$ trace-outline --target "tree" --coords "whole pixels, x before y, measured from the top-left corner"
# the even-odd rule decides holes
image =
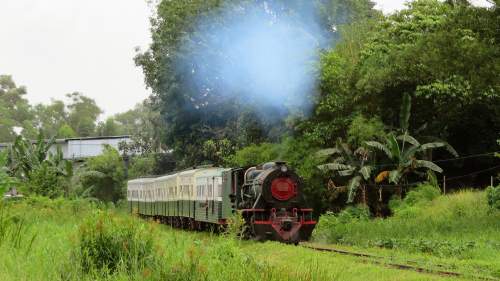
[[[334,176],[343,177],[348,177],[349,179],[347,184],[348,198],[348,203],[352,203],[357,195],[358,190],[362,190],[361,199],[365,206],[368,202],[366,186],[370,180],[372,171],[374,171],[374,167],[369,160],[369,152],[365,147],[360,147],[353,151],[351,149],[348,144],[339,141],[335,148],[326,149],[318,151],[317,153],[320,157],[329,156],[334,156],[333,162],[323,164],[319,166],[320,169],[333,171]]]
[[[70,99],[70,103],[67,107],[69,111],[68,116],[68,124],[74,129],[78,136],[83,137],[90,136],[95,133],[96,122],[98,117],[103,111],[98,107],[93,99],[89,98],[78,92],[74,92],[66,95]]]
[[[417,157],[424,155],[434,149],[441,148],[446,148],[453,156],[458,156],[457,152],[448,144],[445,142],[434,142],[422,144],[408,134],[397,136],[391,133],[386,137],[385,144],[375,141],[370,141],[366,142],[367,145],[376,151],[383,152],[389,161],[385,164],[389,169],[383,170],[377,175],[376,182],[380,183],[388,178],[389,183],[399,184],[401,183],[406,184],[406,179],[409,174],[416,173],[418,169],[430,170],[435,172],[442,173],[443,169],[430,160],[418,159]]]
[[[322,67],[322,97],[316,109],[315,122],[308,131],[330,141],[337,135],[345,135],[346,120],[351,115],[360,113],[366,116],[378,115],[387,126],[398,128],[398,108],[405,95],[412,95],[415,107],[409,127],[424,128],[418,134],[435,136],[447,140],[463,154],[481,153],[492,149],[500,127],[500,112],[497,106],[500,102],[499,73],[500,46],[496,43],[498,35],[496,6],[489,9],[465,5],[452,5],[431,0],[412,1],[408,9],[372,22],[371,28],[357,28],[360,24],[353,24],[351,29],[358,29],[364,37],[350,35],[345,38],[356,38],[353,42],[344,42],[324,55]],[[333,119],[334,128],[329,130],[324,123]]]
[[[24,97],[26,94],[26,88],[22,86],[18,87],[12,79],[12,77],[7,75],[0,75],[0,142],[6,142],[13,141],[19,133],[29,136],[31,136],[33,125],[31,122],[32,118],[31,108],[28,102]]]
[[[87,160],[83,169],[79,172],[78,177],[81,184],[81,190],[79,190],[81,195],[96,198],[103,201],[110,202],[115,202],[124,197],[125,170],[123,160],[117,150],[111,147],[106,145],[102,154]]]
[[[59,128],[57,132],[57,136],[60,138],[72,138],[77,137],[76,133],[69,125],[65,123]]]
[[[27,192],[50,197],[52,198],[64,195],[67,190],[69,184],[69,180],[73,174],[73,170],[72,163],[63,159],[63,154],[58,146],[54,153],[50,151],[50,147],[55,146],[55,139],[44,140],[44,133],[40,132],[35,143],[20,136],[19,135],[16,139],[10,150],[9,157],[9,166],[10,173],[16,176],[24,183]]]
[[[63,126],[67,126],[68,114],[66,111],[66,106],[63,101],[59,100],[52,100],[50,104],[39,104],[35,105],[33,109],[34,117],[34,123],[36,127],[43,131],[44,135],[51,137],[55,136],[60,137],[64,137],[59,135],[59,131]],[[69,132],[63,132],[67,134]]]
[[[321,34],[330,39],[338,25],[366,16],[375,14],[372,1],[362,0],[355,1],[333,0],[303,1],[224,1],[217,0],[172,1],[164,0],[157,5],[155,15],[151,20],[153,42],[149,49],[137,55],[135,61],[144,70],[146,85],[152,89],[154,103],[160,111],[165,122],[163,141],[187,166],[207,160],[200,154],[201,148],[206,141],[228,139],[240,146],[240,141],[248,146],[247,140],[261,142],[278,140],[287,129],[283,119],[299,108],[293,106],[283,107],[284,101],[280,101],[279,108],[262,106],[258,100],[245,92],[263,81],[248,80],[249,75],[241,75],[245,83],[235,83],[222,72],[222,67],[214,67],[213,61],[221,61],[223,66],[232,66],[237,70],[243,58],[249,58],[248,54],[256,50],[242,43],[243,56],[235,56],[223,50],[227,45],[235,44],[223,36],[215,39],[213,31],[228,30],[243,18],[253,17],[255,9],[250,9],[251,5],[259,7],[258,12],[269,18],[267,22],[290,18],[296,23],[305,23],[293,30],[296,37],[306,34],[314,40],[321,41],[316,35]],[[256,124],[263,123],[262,129],[251,125],[245,133],[249,138],[241,138],[242,134],[241,114],[249,111],[254,113],[261,119]],[[308,27],[315,16],[319,17],[318,33],[312,32]],[[287,68],[284,73],[272,72],[284,76],[293,76],[293,68]],[[242,90],[232,90],[225,86],[235,84]],[[193,57],[200,58],[196,64],[189,63]],[[289,79],[285,88],[294,83],[296,79]],[[259,91],[262,100],[270,97]],[[208,47],[214,41],[219,43],[214,48]],[[260,35],[255,34],[245,39],[251,39]],[[269,69],[261,69],[258,73],[263,73]],[[196,79],[201,72],[203,79]],[[265,91],[269,91],[275,81]],[[305,96],[301,90],[300,97]],[[279,90],[272,94],[277,95]]]
[[[132,109],[125,112],[117,114],[113,116],[114,123],[117,127],[117,132],[121,134],[131,135],[132,142],[122,144],[121,151],[127,154],[133,154],[138,153],[142,154],[159,153],[167,149],[162,142],[162,129],[165,125],[160,115],[159,111],[154,108],[151,99],[147,99],[141,103],[138,104]]]
[[[111,136],[120,135],[122,134],[122,130],[113,117],[109,117],[103,123],[102,121],[98,123],[96,130],[96,134],[99,136]]]

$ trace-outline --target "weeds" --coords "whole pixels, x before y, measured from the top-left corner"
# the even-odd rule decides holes
[[[79,228],[78,239],[78,244],[74,253],[83,272],[87,273],[96,270],[102,270],[113,273],[122,268],[129,272],[143,269],[149,263],[153,263],[155,258],[153,250],[153,236],[150,230],[146,228],[143,224],[137,224],[131,219],[125,219],[119,218],[108,212],[98,211],[87,219]]]
[[[420,187],[409,193],[405,200],[392,200],[391,205],[395,210],[394,216],[384,219],[371,219],[361,216],[352,216],[352,209],[336,214],[323,215],[314,233],[314,240],[319,241],[364,247],[377,247],[402,250],[413,253],[422,253],[440,257],[451,257],[461,259],[481,258],[485,256],[494,256],[499,257],[493,245],[500,244],[500,214],[490,214],[484,193],[467,191],[445,196],[439,196],[437,189],[429,185]]]
[[[69,281],[80,280],[84,281],[153,280],[203,281],[236,280],[246,281],[319,280],[374,280],[394,280],[395,276],[408,280],[429,280],[428,276],[423,277],[416,273],[402,272],[357,262],[347,258],[312,252],[306,249],[272,242],[258,243],[239,240],[238,230],[221,236],[210,233],[199,233],[182,231],[135,218],[116,209],[99,206],[85,200],[48,200],[40,198],[8,205],[9,217],[24,218],[22,227],[24,235],[19,250],[8,244],[0,246],[0,280],[62,280]],[[353,209],[343,215],[341,220],[354,222],[359,224],[370,222],[362,209]],[[31,248],[28,259],[24,254],[24,250]],[[33,233],[38,233],[28,248]],[[15,218],[9,223],[18,223]],[[499,242],[493,239],[492,243]]]
[[[6,246],[11,247],[15,249],[19,249],[26,245],[27,253],[36,237],[36,233],[30,236],[28,223],[22,215],[12,214],[6,205],[7,204],[0,201],[0,246]]]

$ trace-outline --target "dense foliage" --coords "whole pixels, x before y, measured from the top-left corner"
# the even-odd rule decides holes
[[[494,0],[488,8],[472,6],[466,1],[417,0],[410,3],[406,9],[390,15],[382,15],[369,0],[264,1],[258,0],[220,1],[164,1],[156,2],[151,22],[152,44],[136,55],[135,62],[144,72],[146,85],[153,90],[152,96],[128,112],[114,115],[101,122],[97,121],[102,111],[93,100],[80,93],[69,93],[66,101],[53,100],[50,104],[30,105],[25,98],[26,89],[15,84],[10,76],[0,76],[0,141],[14,141],[17,134],[34,140],[37,127],[48,136],[63,137],[131,134],[133,142],[119,146],[123,155],[128,155],[128,176],[119,153],[108,150],[101,158],[89,159],[75,181],[77,193],[115,202],[122,196],[123,180],[127,177],[145,176],[202,164],[225,166],[246,166],[274,160],[288,161],[304,179],[307,195],[318,211],[337,206],[338,201],[370,201],[389,202],[381,186],[412,186],[427,176],[427,170],[462,175],[470,170],[495,166],[498,160],[491,157],[474,158],[438,164],[434,161],[459,155],[480,154],[497,150],[496,141],[500,128],[500,106],[498,4]],[[230,75],[211,61],[222,61],[225,68],[237,68],[262,47],[229,42],[232,36],[224,37],[213,30],[229,30],[235,19],[254,18],[258,14],[273,24],[292,22],[298,23],[283,31],[306,35],[319,42],[313,56],[321,58],[310,70],[317,85],[300,95],[307,100],[307,108],[290,102],[299,96],[281,97],[280,104],[267,106],[246,91],[261,81],[236,80],[243,83],[236,88],[231,87]],[[43,193],[51,186],[60,186],[61,164],[26,166],[21,157],[14,156],[21,165],[7,172],[23,180],[31,174],[37,175],[30,189],[36,193],[55,196],[67,188]],[[283,75],[289,83],[281,88],[272,86],[269,92],[294,86],[293,71],[285,68]],[[336,159],[317,157],[318,150],[336,146]],[[335,172],[325,172],[316,167],[324,163]],[[483,181],[470,177],[472,185],[484,185]],[[274,73],[276,69],[259,69],[259,73]],[[258,35],[244,32],[249,40]],[[236,44],[234,54],[226,48]],[[267,91],[258,96],[267,101]],[[342,186],[349,192],[341,195]],[[203,80],[195,79],[201,72]],[[223,44],[212,44],[220,39]]]
[[[54,143],[54,139],[45,140],[43,133],[39,133],[36,143],[26,139],[21,136],[16,137],[16,140],[8,152],[8,163],[0,163],[0,168],[5,170],[12,176],[18,178],[17,185],[11,185],[12,188],[16,187],[21,190],[30,194],[46,196],[52,198],[58,197],[68,193],[70,179],[73,175],[73,167],[71,162],[63,159],[62,152],[58,149],[54,151],[49,150]]]
[[[367,116],[379,116],[388,127],[399,128],[399,109],[404,97],[410,94],[413,98],[412,117],[409,121],[409,129],[421,136],[433,136],[446,140],[462,154],[481,153],[494,150],[500,122],[499,106],[500,102],[498,70],[500,49],[498,42],[498,11],[495,5],[490,9],[474,7],[465,3],[455,5],[431,0],[413,1],[407,9],[376,21],[361,21],[345,27],[343,40],[333,49],[324,54],[322,65],[322,97],[318,102],[314,116],[303,126],[305,135],[310,136],[318,143],[330,143],[338,136],[345,135],[349,120],[360,114]]]
[[[199,46],[209,46],[212,27],[205,20],[208,16],[218,19],[218,28],[224,28],[228,4],[224,1],[159,1],[152,23],[153,44],[136,57],[136,62],[144,71],[147,85],[153,90],[153,100],[165,122],[162,139],[168,148],[172,149],[179,167],[209,162],[219,165],[248,165],[278,159],[291,162],[300,172],[310,187],[310,196],[318,198],[317,207],[324,204],[329,192],[326,184],[330,175],[322,173],[315,168],[317,160],[310,160],[315,151],[321,148],[334,146],[338,138],[345,139],[350,147],[368,149],[373,153],[371,157],[391,169],[365,172],[367,182],[374,182],[376,176],[387,184],[408,183],[407,175],[415,175],[429,169],[440,173],[443,169],[460,167],[464,170],[491,165],[491,158],[458,162],[458,165],[439,167],[429,160],[456,155],[455,150],[449,149],[452,155],[437,151],[433,155],[430,150],[437,147],[454,148],[462,155],[494,151],[500,123],[500,109],[499,67],[500,49],[498,43],[498,10],[495,2],[490,8],[475,7],[464,1],[419,0],[408,4],[408,8],[392,15],[384,16],[374,10],[371,1],[314,1],[321,28],[331,39],[333,44],[317,51],[322,53],[316,74],[319,80],[318,95],[312,99],[313,109],[310,115],[295,115],[296,111],[272,112],[278,119],[270,119],[263,109],[252,106],[251,95],[233,99],[224,94],[229,88],[220,87],[218,70],[206,71],[205,67],[211,67],[210,60],[221,55],[221,50],[185,47],[187,41]],[[298,1],[275,1],[266,8],[278,18],[288,13],[300,17]],[[206,56],[206,64],[180,67],[178,63],[188,56]],[[191,78],[198,70],[208,74],[202,88]],[[261,3],[257,1],[231,1],[232,7],[244,7],[249,3]],[[240,17],[249,16],[244,8],[236,11]]]
[[[238,148],[267,141],[277,142],[288,129],[284,121],[288,114],[289,109],[266,108],[253,106],[252,97],[245,95],[236,96],[226,92],[227,88],[220,86],[228,84],[224,75],[220,75],[219,69],[213,67],[209,62],[226,55],[220,49],[200,48],[186,48],[185,42],[191,42],[196,46],[205,46],[213,40],[211,30],[229,28],[227,21],[227,10],[232,16],[243,17],[252,17],[254,10],[248,7],[255,4],[267,14],[269,21],[291,16],[299,21],[303,20],[302,9],[309,5],[295,1],[161,1],[156,8],[155,16],[151,20],[153,41],[150,48],[136,57],[136,63],[143,68],[147,85],[153,90],[153,94],[166,124],[164,141],[175,152],[181,166],[197,165],[205,160],[220,162],[220,156],[212,153],[204,154],[199,152],[209,139],[217,143],[223,140],[229,141],[229,146]],[[378,14],[372,9],[373,5],[370,1],[319,0],[314,2],[316,9],[313,14],[318,16],[321,32],[331,37],[336,34],[331,28],[358,18]],[[186,58],[200,56],[205,58],[200,64],[187,67],[179,67],[179,62]],[[207,74],[201,86],[193,82],[193,77],[199,70]],[[215,27],[203,21],[207,17],[214,18]],[[297,34],[309,32],[299,27]],[[250,46],[245,46],[247,53],[252,51]],[[246,87],[261,81],[251,81]],[[230,66],[234,61],[226,60]],[[206,34],[199,30],[207,30]],[[233,59],[245,59],[241,57]]]
[[[125,166],[122,158],[117,150],[109,146],[105,146],[102,154],[87,160],[84,167],[79,170],[76,179],[76,191],[80,196],[95,198],[107,202],[116,202],[124,197],[125,192],[124,188],[125,184]]]

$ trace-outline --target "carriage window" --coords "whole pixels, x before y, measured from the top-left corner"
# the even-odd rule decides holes
[[[221,196],[222,192],[222,184],[219,183],[217,189],[216,197],[217,196]]]

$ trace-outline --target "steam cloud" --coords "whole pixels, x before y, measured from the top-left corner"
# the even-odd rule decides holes
[[[271,108],[281,111],[292,111],[305,113],[309,110],[316,88],[316,75],[315,71],[320,48],[329,42],[317,21],[317,12],[311,1],[249,1],[249,3],[237,5],[229,5],[216,15],[203,17],[197,24],[197,32],[183,44],[184,53],[188,55],[179,59],[178,66],[191,77],[190,84],[199,95],[190,99],[197,104],[197,107],[206,105],[204,100],[216,95],[224,99],[235,98],[257,108]],[[288,9],[289,5],[295,5],[293,10]]]

